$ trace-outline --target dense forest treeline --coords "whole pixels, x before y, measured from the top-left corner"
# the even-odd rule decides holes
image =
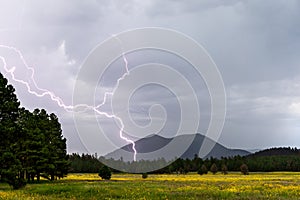
[[[24,186],[27,182],[31,182],[35,180],[39,181],[40,177],[43,177],[52,180],[63,177],[67,174],[68,166],[68,162],[66,148],[66,140],[62,135],[62,129],[57,117],[55,114],[49,114],[43,109],[36,109],[32,112],[20,107],[20,103],[15,94],[15,90],[12,85],[9,85],[7,80],[0,72],[0,181],[9,183],[12,187],[16,189]]]
[[[97,172],[104,165],[101,163],[109,163],[110,166],[117,166],[118,169],[124,169],[125,172],[129,167],[131,169],[136,167],[137,171],[141,168],[146,169],[150,165],[154,165],[167,166],[153,172],[151,173],[178,173],[199,172],[203,166],[209,170],[214,163],[217,167],[217,171],[240,171],[243,164],[247,165],[249,171],[254,172],[286,171],[300,171],[300,151],[295,148],[288,148],[274,148],[268,149],[246,156],[237,156],[226,158],[217,159],[212,157],[204,160],[195,155],[194,159],[184,159],[180,158],[168,165],[166,161],[163,159],[152,161],[124,162],[121,160],[106,159],[102,157],[99,158],[95,155],[81,154],[83,155],[75,154],[69,155],[70,167],[71,165],[70,172],[91,173]],[[118,171],[111,169],[116,172]]]
[[[99,161],[98,157],[97,159],[97,154],[95,155],[83,154],[79,155],[79,154],[74,153],[70,155],[68,155],[69,163],[70,163],[69,170],[70,173],[98,173],[100,168],[104,165]]]

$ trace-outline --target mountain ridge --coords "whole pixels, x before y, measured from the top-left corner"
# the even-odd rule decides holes
[[[237,156],[235,155],[246,156],[252,153],[242,149],[232,149],[228,148],[221,144],[199,133],[195,134],[191,134],[179,135],[172,138],[166,138],[162,136],[158,135],[150,135],[140,139],[135,142],[135,147],[137,151],[137,160],[152,160],[160,158],[163,158],[167,160],[171,160],[175,158],[176,152],[183,152],[179,158],[187,159],[186,158],[192,159],[196,154],[199,155],[200,150],[204,140],[212,146],[215,142],[215,144],[209,153],[202,158],[208,158],[212,157],[216,158]],[[106,158],[112,158],[116,160],[121,159],[121,158],[125,161],[132,161],[133,156],[132,144],[128,144],[104,156]]]

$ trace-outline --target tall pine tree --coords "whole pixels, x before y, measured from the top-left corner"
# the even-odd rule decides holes
[[[20,160],[16,159],[18,138],[20,137],[20,131],[18,127],[19,113],[19,108],[20,104],[15,94],[15,90],[12,85],[9,85],[7,80],[0,72],[0,176],[1,180],[7,182],[11,185],[16,189],[21,187],[25,185],[25,181],[22,177],[22,166]]]

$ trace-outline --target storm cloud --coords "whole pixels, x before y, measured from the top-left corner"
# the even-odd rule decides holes
[[[254,149],[275,146],[300,146],[300,3],[296,0],[240,1],[236,0],[226,1],[213,0],[201,1],[194,0],[188,1],[166,0],[126,1],[33,1],[26,0],[22,1],[1,1],[0,12],[0,44],[16,47],[21,50],[28,65],[35,69],[35,79],[40,87],[51,90],[68,104],[72,104],[72,94],[77,75],[84,60],[95,47],[113,35],[131,29],[146,27],[158,27],[171,29],[181,32],[194,39],[206,49],[218,67],[224,82],[227,95],[227,113],[225,125],[219,141],[226,146],[234,148]],[[8,74],[4,72],[2,63],[0,63],[0,70],[16,88],[17,95],[23,106],[29,109],[37,107],[45,108],[50,112],[55,112],[59,117],[67,140],[69,152],[87,152],[74,126],[73,115],[60,108],[47,97],[41,99],[28,94],[24,85],[14,82]],[[175,115],[178,111],[171,106],[177,106],[173,96],[155,95],[163,91],[154,87],[145,87],[140,90],[149,96],[135,94],[134,101],[140,106],[131,105],[130,110],[135,121],[141,124],[149,122],[148,106],[161,100],[166,107],[165,111],[171,116],[167,124],[168,130],[164,130],[165,136],[172,136],[167,132],[172,132],[178,120]],[[129,67],[131,69],[144,62],[157,62],[175,66],[177,62],[170,55],[136,52],[128,55]],[[105,91],[110,91],[115,84],[120,72],[117,67],[123,62],[120,57],[107,72],[97,89],[100,101]],[[198,131],[204,133],[208,127],[210,107],[209,95],[203,82],[197,92],[203,116],[203,120]],[[30,73],[26,70],[17,54],[5,48],[0,48],[0,53],[6,57],[9,66],[16,66],[16,75],[21,78],[29,77]],[[104,129],[111,131],[113,136],[118,134],[118,123],[103,117],[99,117]],[[89,125],[89,118],[95,115],[91,112],[82,117],[87,132],[93,132],[98,125]],[[94,147],[101,146],[99,151],[109,153],[112,149],[95,142]],[[117,136],[111,138],[114,147],[124,144]],[[185,74],[193,80],[197,80],[188,69]],[[110,111],[109,105],[104,109]],[[151,98],[157,96],[157,100]]]

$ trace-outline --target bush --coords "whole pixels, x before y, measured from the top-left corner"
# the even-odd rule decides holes
[[[111,172],[110,168],[104,165],[105,166],[101,167],[100,171],[99,169],[99,174],[98,174],[102,179],[106,180],[110,180],[111,176]]]
[[[249,174],[249,170],[247,165],[246,164],[242,164],[240,167],[241,173],[245,175],[248,175]]]
[[[145,179],[149,176],[148,175],[147,173],[142,173],[142,178]]]
[[[14,189],[18,189],[22,188],[26,186],[26,180],[21,178],[15,178],[8,182],[13,188]]]
[[[210,169],[210,171],[214,174],[216,174],[218,170],[217,165],[214,163],[213,163]]]
[[[228,174],[228,169],[226,165],[224,164],[223,163],[221,170],[224,175]]]
[[[203,164],[198,171],[199,176],[200,175],[207,174],[208,172],[208,171],[207,167]]]

